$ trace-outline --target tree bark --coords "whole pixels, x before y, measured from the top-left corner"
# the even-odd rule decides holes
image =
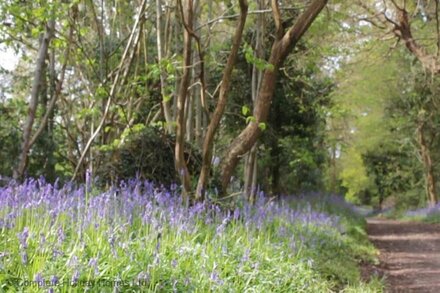
[[[222,82],[220,89],[219,98],[215,109],[212,115],[205,137],[203,144],[202,159],[202,165],[199,177],[196,193],[196,199],[201,201],[204,197],[211,167],[214,138],[225,110],[227,103],[227,99],[229,92],[232,72],[235,65],[242,38],[244,27],[247,17],[248,5],[247,0],[239,0],[240,8],[240,16],[234,36],[232,48],[228,58],[226,66],[223,73]]]
[[[181,78],[177,100],[176,134],[175,155],[175,167],[180,179],[183,189],[183,196],[187,197],[191,190],[190,176],[184,156],[184,148],[186,128],[185,113],[185,108],[188,92],[188,88],[190,83],[191,67],[192,40],[191,33],[193,26],[193,0],[186,0],[185,11],[182,4],[182,0],[179,0],[179,4],[182,17],[182,21],[184,25],[184,41],[183,64],[183,73]]]
[[[160,85],[162,98],[163,112],[166,124],[166,128],[169,133],[173,133],[173,127],[172,123],[173,119],[172,117],[170,100],[168,97],[166,88],[167,86],[166,80],[167,76],[166,75],[165,70],[162,65],[162,61],[165,54],[164,46],[163,42],[162,17],[162,0],[156,0],[156,28],[157,50],[157,54],[158,62],[160,70]]]
[[[244,175],[244,189],[245,197],[252,203],[256,195],[257,187],[257,178],[258,166],[257,162],[258,154],[258,144],[255,144],[247,155],[246,160]],[[259,14],[257,17],[257,22],[255,42],[255,57],[260,58],[264,58],[264,53],[263,44],[265,28],[265,18],[264,14]],[[253,105],[255,105],[260,84],[261,84],[262,73],[254,63],[252,69],[251,87],[252,99]],[[264,1],[260,0],[258,2],[258,9],[263,11],[264,7]]]
[[[398,23],[394,23],[394,31],[395,35],[403,40],[408,50],[419,60],[423,67],[433,74],[437,74],[440,73],[440,65],[437,54],[430,54],[421,46],[416,42],[412,34],[411,27],[408,17],[408,12],[404,8],[400,8],[396,6],[398,18]]]
[[[254,199],[256,195],[257,183],[257,174],[258,170],[257,161],[257,145],[254,145],[246,158],[245,168],[244,175],[244,193],[245,197],[249,202],[253,202]]]
[[[257,140],[261,133],[259,123],[266,123],[268,114],[276,84],[278,71],[291,51],[329,1],[325,0],[314,0],[302,14],[298,18],[293,26],[285,33],[281,20],[281,16],[277,0],[272,0],[272,8],[276,26],[276,38],[272,47],[269,62],[273,67],[265,70],[255,106],[253,114],[255,121],[248,124],[246,128],[236,137],[228,149],[222,163],[221,170],[221,193],[225,194],[234,170],[240,158],[250,150]]]
[[[14,179],[22,179],[26,168],[27,167],[28,155],[31,145],[31,135],[37,109],[38,105],[39,96],[43,78],[43,74],[45,65],[45,61],[48,55],[48,50],[50,42],[54,35],[55,20],[50,20],[46,25],[46,30],[41,39],[40,47],[38,53],[32,86],[27,117],[23,127],[23,138],[21,146],[21,152],[18,161],[18,163],[13,173]]]
[[[429,206],[435,206],[438,202],[437,198],[436,189],[436,180],[434,174],[434,169],[431,156],[429,147],[426,141],[424,131],[425,121],[420,121],[417,129],[418,141],[420,147],[420,151],[425,172],[426,188]]]

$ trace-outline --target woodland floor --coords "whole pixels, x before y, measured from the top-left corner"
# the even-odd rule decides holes
[[[375,269],[379,271],[379,274],[385,276],[387,287],[387,292],[440,292],[440,225],[379,219],[369,219],[367,228],[370,239],[380,251],[380,263]]]

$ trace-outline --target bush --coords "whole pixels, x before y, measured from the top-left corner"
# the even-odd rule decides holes
[[[97,168],[96,173],[100,183],[114,183],[136,177],[160,183],[168,186],[179,181],[174,166],[174,154],[175,138],[160,132],[153,128],[144,128],[143,130],[130,134],[123,145],[115,148],[106,148],[102,149],[98,159],[102,164]],[[199,152],[188,143],[185,147],[185,154],[188,164],[189,172],[194,173],[200,169],[201,161],[201,156]]]

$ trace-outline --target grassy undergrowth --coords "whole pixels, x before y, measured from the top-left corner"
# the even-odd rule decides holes
[[[440,204],[438,204],[432,207],[422,208],[405,212],[401,218],[405,220],[417,221],[431,223],[440,223]]]
[[[59,187],[48,184],[41,180],[30,180],[23,184],[11,184],[0,189],[0,291],[15,292],[82,292],[87,289],[92,292],[302,292],[381,292],[382,282],[374,280],[367,284],[360,281],[358,265],[360,261],[374,261],[375,253],[364,232],[364,220],[347,204],[337,197],[320,194],[298,197],[287,197],[282,200],[268,200],[261,196],[253,206],[241,203],[234,210],[225,210],[208,202],[187,206],[181,199],[176,189],[164,190],[146,182],[132,181],[103,192],[89,185],[77,187],[70,185]]]

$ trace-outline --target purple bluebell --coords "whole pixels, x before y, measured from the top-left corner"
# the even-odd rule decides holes
[[[71,284],[74,285],[78,283],[80,276],[80,272],[77,270],[75,270],[72,276],[71,280]]]
[[[57,285],[59,281],[59,279],[56,275],[52,275],[50,279],[50,283],[53,285]]]
[[[28,255],[26,251],[22,251],[24,252],[21,252],[21,260],[23,265],[27,265],[28,263]]]
[[[22,249],[27,249],[28,245],[28,242],[27,242],[29,235],[29,231],[28,227],[25,227],[21,233],[17,233],[18,239],[19,237],[20,247]]]
[[[41,273],[39,271],[34,277],[34,282],[35,282],[40,286],[42,286],[44,283],[44,279]]]

